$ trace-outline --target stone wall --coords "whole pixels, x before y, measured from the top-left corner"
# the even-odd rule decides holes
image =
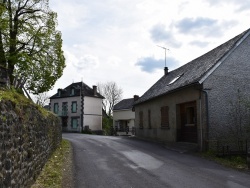
[[[250,61],[249,63],[250,55],[250,35],[243,41],[234,50],[208,78],[204,81],[203,86],[207,90],[208,96],[209,125],[209,140],[224,140],[230,143],[241,141],[245,142],[247,138],[249,141],[250,131],[250,112],[249,108],[250,98],[250,74]],[[235,147],[231,144],[227,144],[231,147]]]
[[[46,162],[54,150],[61,142],[61,132],[60,119],[50,113],[42,113],[35,105],[22,105],[14,103],[10,101],[4,101],[0,99],[0,150],[0,188],[17,187],[30,187],[34,182]]]

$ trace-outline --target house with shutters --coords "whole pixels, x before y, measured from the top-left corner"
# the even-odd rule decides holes
[[[213,141],[225,138],[235,138],[233,131],[238,126],[237,122],[237,112],[234,113],[237,108],[233,105],[243,100],[250,101],[250,29],[246,31],[197,58],[172,71],[169,72],[167,67],[165,67],[163,76],[138,99],[135,104],[135,118],[136,136],[162,142],[186,142],[195,143],[202,151],[211,148]],[[247,112],[243,105],[240,112],[242,113],[240,124],[242,129],[250,124],[247,120]],[[249,134],[243,130],[241,134]]]
[[[115,130],[117,135],[130,135],[134,134],[134,128],[135,114],[133,106],[135,101],[140,97],[136,95],[135,94],[133,98],[124,99],[119,102],[114,106],[113,111],[113,127]]]
[[[97,133],[102,131],[102,100],[104,97],[100,95],[97,91],[97,86],[94,86],[91,88],[83,82],[76,82],[78,83],[73,83],[63,89],[58,89],[57,93],[50,97],[50,109],[61,118],[62,122],[62,130],[68,132],[80,132],[85,129],[89,129]]]

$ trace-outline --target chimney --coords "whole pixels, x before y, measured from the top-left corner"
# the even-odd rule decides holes
[[[140,98],[139,97],[138,95],[134,95],[134,101],[136,101]]]
[[[61,94],[62,89],[58,89],[57,93],[60,98]]]
[[[164,70],[164,75],[167,75],[168,73],[168,67],[165,67]]]
[[[93,92],[94,96],[97,96],[97,86],[93,85]]]

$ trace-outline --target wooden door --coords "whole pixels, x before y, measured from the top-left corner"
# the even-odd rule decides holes
[[[180,112],[181,124],[180,137],[180,141],[187,142],[197,143],[197,113],[196,102],[194,101],[192,102],[191,102],[180,104]]]

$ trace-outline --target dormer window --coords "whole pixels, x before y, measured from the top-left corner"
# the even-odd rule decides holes
[[[58,89],[58,95],[60,98],[61,94],[61,89]]]
[[[75,89],[73,88],[71,88],[71,92],[70,95],[75,95]]]

